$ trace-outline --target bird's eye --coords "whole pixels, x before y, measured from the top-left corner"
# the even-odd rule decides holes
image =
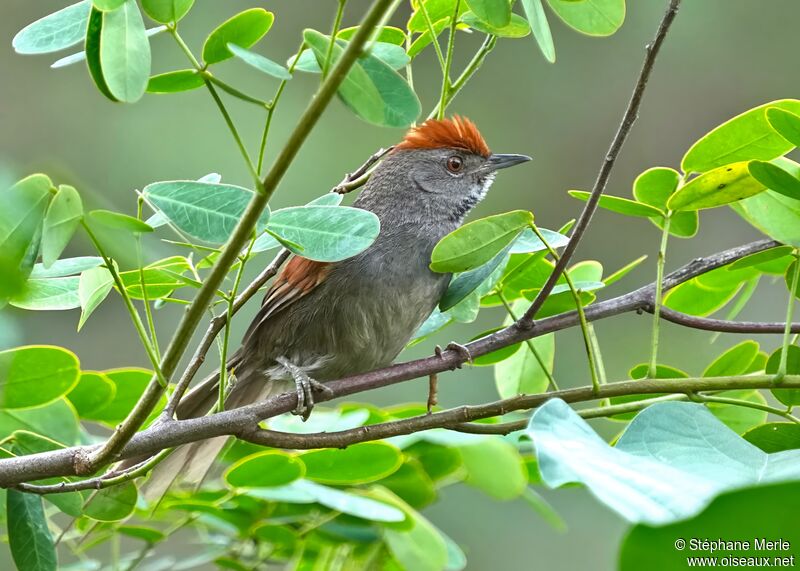
[[[463,165],[463,161],[461,157],[455,155],[448,158],[446,164],[447,168],[450,172],[457,173],[462,169]]]

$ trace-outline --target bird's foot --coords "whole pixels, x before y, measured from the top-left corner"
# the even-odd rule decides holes
[[[464,345],[460,344],[456,342],[450,342],[445,349],[450,350],[456,351],[463,358],[471,364],[473,363],[473,358],[469,349]],[[460,369],[461,364],[457,365]]]
[[[304,422],[308,419],[315,405],[314,391],[326,395],[329,399],[332,395],[332,390],[323,384],[313,379],[300,368],[284,358],[278,358],[277,360],[291,375],[295,383],[298,403],[292,413],[301,417]]]

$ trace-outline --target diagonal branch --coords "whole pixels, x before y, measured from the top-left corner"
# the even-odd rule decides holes
[[[551,274],[525,314],[518,322],[520,328],[527,329],[533,327],[535,315],[542,306],[568,265],[579,243],[587,229],[607,184],[619,153],[637,118],[645,90],[658,54],[668,31],[677,13],[681,0],[671,0],[662,19],[654,39],[646,48],[646,56],[630,100],[621,122],[603,162],[589,198],[576,224],[569,241]]]
[[[164,377],[168,380],[173,375],[207,308],[235,260],[249,239],[263,210],[308,136],[354,63],[371,35],[374,27],[381,21],[391,4],[391,0],[375,0],[346,49],[300,118],[270,170],[255,193],[216,263],[181,320],[163,357],[161,367]],[[76,456],[74,468],[78,474],[92,473],[99,467],[117,458],[119,453],[135,433],[144,423],[165,390],[154,377],[132,411],[102,446],[89,453]]]

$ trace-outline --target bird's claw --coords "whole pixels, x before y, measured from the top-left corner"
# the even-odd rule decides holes
[[[456,342],[450,342],[446,347],[447,350],[452,350],[457,352],[463,358],[471,364],[473,363],[473,358],[469,349],[464,345],[460,344]],[[460,369],[460,364],[458,366]]]
[[[333,390],[308,376],[304,371],[284,358],[279,358],[278,361],[291,375],[295,383],[297,395],[297,405],[291,413],[301,417],[304,422],[309,418],[315,404],[314,391],[325,395],[328,399],[333,396]]]

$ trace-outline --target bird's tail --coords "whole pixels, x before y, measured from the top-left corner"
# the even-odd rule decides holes
[[[178,479],[187,484],[197,486],[203,481],[212,467],[216,458],[227,442],[229,437],[223,436],[180,446],[155,468],[142,490],[145,499],[152,504],[157,503]],[[241,357],[238,351],[228,362],[228,369],[237,373],[235,384],[225,401],[225,408],[229,410],[262,400],[288,390],[285,382],[273,382],[254,372],[246,371],[236,371],[236,367],[241,364]],[[180,420],[202,417],[212,409],[218,401],[219,370],[205,379],[182,398],[176,410],[176,417]]]

